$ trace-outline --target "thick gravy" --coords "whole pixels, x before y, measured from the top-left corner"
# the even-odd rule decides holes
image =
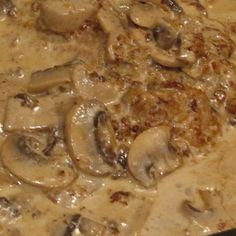
[[[0,196],[0,235],[7,236],[112,236],[174,236],[201,236],[236,227],[236,164],[235,160],[236,146],[236,80],[235,76],[236,4],[233,0],[145,0],[0,0]]]

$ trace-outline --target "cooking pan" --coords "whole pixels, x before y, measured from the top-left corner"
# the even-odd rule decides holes
[[[219,233],[211,235],[212,236],[236,236],[236,229],[231,229],[233,230],[230,230]]]

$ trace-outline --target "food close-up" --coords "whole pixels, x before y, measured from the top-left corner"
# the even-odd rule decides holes
[[[196,236],[212,235],[236,228],[236,1],[231,0],[0,0],[0,236]]]

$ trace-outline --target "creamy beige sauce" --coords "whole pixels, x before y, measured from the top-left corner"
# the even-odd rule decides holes
[[[236,137],[235,134],[235,130],[227,130],[225,138],[221,139],[212,153],[204,154],[202,159],[192,163],[180,169],[172,175],[165,178],[160,184],[158,189],[159,193],[152,212],[143,229],[141,235],[155,235],[157,231],[161,235],[183,235],[184,233],[187,235],[208,235],[212,232],[216,232],[222,230],[221,227],[225,229],[232,228],[235,226],[235,215],[234,210],[236,205],[234,195],[234,174],[235,169],[234,164],[235,148],[234,141]],[[214,189],[219,191],[219,202],[220,214],[217,218],[211,217],[212,222],[208,225],[204,225],[205,222],[199,224],[197,221],[193,223],[184,217],[180,208],[181,202],[185,199],[191,199],[197,189]]]
[[[184,159],[185,164],[158,181],[157,187],[145,188],[128,173],[123,176],[114,178],[108,177],[97,177],[87,173],[86,163],[77,162],[71,153],[77,148],[77,143],[68,148],[65,142],[64,132],[66,115],[71,111],[73,104],[82,102],[80,97],[101,100],[109,109],[112,116],[119,120],[121,113],[117,104],[131,100],[132,96],[127,98],[123,96],[131,85],[154,78],[157,73],[159,79],[165,81],[165,77],[174,76],[161,67],[151,66],[151,58],[146,59],[148,47],[139,45],[143,54],[135,51],[136,43],[130,39],[127,54],[124,48],[114,47],[114,31],[109,23],[97,32],[87,23],[74,35],[61,33],[66,27],[63,22],[58,29],[50,19],[41,26],[37,25],[40,18],[40,4],[45,1],[15,0],[13,2],[17,10],[16,16],[9,16],[5,13],[0,16],[0,142],[1,146],[0,191],[0,235],[7,236],[67,236],[74,235],[97,236],[101,235],[178,236],[206,235],[236,227],[236,175],[235,153],[236,129],[228,124],[224,109],[216,104],[216,109],[223,125],[220,133],[217,130],[217,123],[210,123],[211,129],[207,130],[203,139],[217,135],[216,139],[203,144],[191,135],[192,130],[183,134],[183,138],[193,145],[190,156]],[[200,16],[208,14],[207,24],[221,30],[224,22],[229,27],[233,27],[236,21],[236,3],[232,0],[202,0],[182,0],[178,1],[188,16],[185,20],[186,30],[194,23],[197,35],[201,26]],[[38,161],[36,156],[37,163],[18,158],[21,154],[17,152],[9,137],[25,133],[34,133],[36,129],[45,132],[49,126],[59,130],[59,140],[53,148],[49,163]],[[202,77],[207,77],[204,83],[197,79],[202,61],[194,63],[194,68],[186,66],[183,70],[195,82],[186,82],[210,96],[213,89],[220,84],[229,94],[233,93],[230,88],[230,82],[234,81],[234,54],[227,61],[232,61],[232,65],[224,65],[222,78],[216,74],[206,74],[210,71],[203,72]],[[74,137],[82,141],[86,139],[84,146],[79,146],[79,152],[92,155],[95,149],[89,129],[82,127],[81,123],[89,127],[90,123],[84,124],[81,109],[71,116],[73,125],[68,128],[70,134],[75,130]],[[58,74],[50,74],[46,76],[48,81],[54,76],[59,80],[36,86],[36,90],[40,92],[35,96],[35,84],[29,87],[33,73],[62,65],[65,69],[62,79]],[[81,229],[69,234],[66,230],[71,221],[71,216],[77,214],[98,224],[91,232]],[[178,108],[174,107],[170,112],[174,115],[173,121],[181,128],[189,130],[189,113],[184,113],[182,117],[178,117]],[[125,26],[127,22],[124,16],[129,9],[128,1],[115,1],[123,11],[118,14]],[[135,107],[131,109],[141,122],[145,123],[146,107],[139,103],[143,108],[141,112]],[[125,128],[120,135],[119,143],[125,142],[129,148],[135,136],[125,135]],[[96,71],[108,78],[117,76],[117,70],[125,80],[107,81],[101,83],[103,76],[97,76]],[[168,62],[153,55],[152,59],[159,63],[179,65],[184,59]],[[183,201],[193,202],[192,211],[186,212],[183,208]],[[201,199],[199,191],[209,192],[211,199]],[[116,57],[121,57],[125,54],[127,61],[120,63],[112,61]],[[206,97],[192,89],[190,93],[202,99],[201,104]],[[33,98],[17,98],[13,96],[32,93]],[[202,117],[209,115],[207,106],[202,105]],[[165,122],[165,113],[158,118],[157,126]],[[187,102],[188,98],[176,92],[176,98]],[[182,55],[191,61],[191,57],[184,51]],[[200,11],[196,6],[200,1],[203,7]],[[165,93],[160,92],[159,96],[165,101]],[[208,128],[208,124],[203,121],[201,126]],[[90,9],[91,18],[97,15]],[[116,32],[121,32],[119,23]],[[215,38],[221,38],[221,34],[216,34]],[[145,95],[145,101],[149,101],[149,96]],[[34,105],[34,97],[39,102]],[[82,120],[76,121],[78,114]],[[231,38],[236,37],[233,32],[227,31],[232,33]],[[74,14],[72,8],[71,13],[73,21]],[[100,165],[98,160],[94,168]],[[100,3],[106,5],[106,0]],[[113,25],[117,23],[114,17]],[[144,21],[147,25],[153,23]],[[42,143],[46,140],[43,135]],[[28,109],[32,105],[33,111]],[[22,101],[27,104],[22,106]],[[216,49],[212,46],[212,52]],[[90,150],[86,153],[88,146]],[[103,49],[108,47],[108,51]],[[71,21],[70,17],[66,20]]]

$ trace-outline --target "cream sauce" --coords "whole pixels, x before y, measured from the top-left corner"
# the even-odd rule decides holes
[[[187,160],[186,164],[159,181],[157,189],[144,189],[130,177],[118,179],[92,177],[77,171],[78,178],[64,189],[39,188],[23,183],[2,166],[0,172],[0,235],[7,236],[27,236],[31,235],[38,236],[64,236],[65,229],[68,223],[65,219],[67,215],[80,214],[102,225],[109,226],[113,231],[112,235],[169,236],[192,235],[204,235],[236,227],[236,176],[235,153],[236,129],[227,127],[220,138],[219,137],[214,145],[200,155],[195,154]],[[79,63],[73,73],[79,77],[85,66],[90,75],[96,69],[103,74],[108,73],[105,69],[106,62],[103,57],[105,53],[102,49],[105,43],[103,35],[98,34],[98,40],[94,41],[94,35],[71,37],[65,37],[38,29],[37,20],[39,14],[37,1],[25,0],[13,1],[17,9],[17,17],[1,16],[0,25],[0,145],[5,141],[10,132],[20,131],[22,124],[26,130],[34,130],[44,125],[48,126],[63,127],[64,115],[76,100],[76,96],[94,98],[102,101],[116,112],[117,107],[112,107],[120,98],[128,85],[121,83],[112,84],[106,81],[94,89],[97,81],[92,79],[77,80],[73,92],[65,86],[59,96],[57,89],[50,91],[50,101],[45,112],[38,110],[31,114],[27,107],[18,108],[10,105],[7,98],[26,91],[32,73],[59,65],[63,65],[73,60],[79,55]],[[181,210],[182,201],[193,199],[199,189],[217,191],[216,200],[216,215],[210,216],[202,222],[188,217]],[[218,21],[233,24],[235,20],[236,3],[231,0],[203,0],[202,3],[209,17]],[[130,69],[129,64],[119,65],[121,73],[126,79],[133,76],[139,81],[144,81],[152,72],[139,73],[145,69],[142,58],[137,58],[136,67]],[[59,142],[56,147],[52,156],[57,154],[66,157],[64,163],[71,165],[64,142]],[[187,3],[194,1],[180,0],[180,4],[191,16],[199,17],[199,12]],[[1,197],[4,197],[15,204],[4,208],[4,201]],[[132,139],[127,138],[127,144],[132,143]],[[51,101],[56,102],[51,108]],[[9,213],[9,208],[13,209],[11,213]],[[129,8],[125,6],[124,11]],[[111,75],[116,76],[115,72]]]
[[[235,148],[234,141],[236,138],[236,131],[232,129],[227,131],[227,134],[218,143],[213,152],[203,155],[201,159],[191,162],[171,175],[166,177],[159,185],[157,198],[153,207],[152,212],[143,229],[140,235],[156,235],[156,231],[160,236],[177,235],[209,235],[210,233],[228,229],[235,227],[236,220],[234,211],[236,204],[233,197],[235,191],[232,185],[235,178],[232,173],[235,171],[235,167],[233,159],[235,158]],[[220,194],[220,206],[221,210],[218,220],[211,218],[213,221],[211,227],[193,222],[184,216],[181,211],[181,202],[186,199],[191,199],[192,196],[197,189],[216,189]]]

